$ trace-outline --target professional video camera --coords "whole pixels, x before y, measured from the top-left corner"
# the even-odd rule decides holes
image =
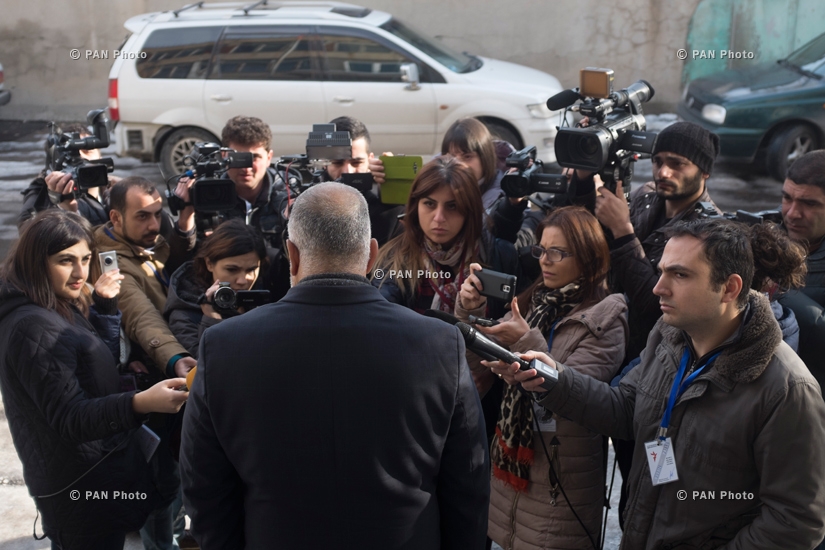
[[[282,179],[286,181],[292,193],[296,195],[313,185],[325,181],[325,167],[331,160],[350,159],[352,155],[352,140],[349,131],[337,131],[335,124],[329,124],[314,124],[306,142],[306,154],[288,155],[281,157],[276,163],[276,168]],[[344,174],[339,180],[364,192],[371,190],[374,181],[370,173],[363,174]]]
[[[641,80],[620,91],[613,91],[613,71],[609,69],[584,68],[580,72],[580,87],[572,90],[565,90],[547,100],[547,105],[550,110],[569,109],[590,118],[588,125],[582,128],[560,128],[555,139],[555,151],[558,163],[564,167],[597,172],[608,190],[615,192],[617,182],[622,180],[625,191],[629,192],[633,169],[633,162],[643,154],[650,154],[653,150],[657,134],[646,131],[646,123],[641,104],[648,101],[654,96],[654,90],[648,82]]]
[[[189,169],[179,177],[195,178],[195,182],[190,189],[190,202],[186,203],[174,194],[167,184],[166,196],[170,210],[176,216],[185,206],[192,205],[197,213],[213,215],[230,210],[235,206],[237,199],[234,182],[230,179],[220,177],[229,168],[247,168],[253,165],[252,153],[241,153],[214,143],[198,142],[183,162]]]
[[[782,224],[782,214],[780,210],[767,210],[756,212],[752,212],[741,210],[719,214],[711,202],[698,202],[695,208],[698,217],[703,219],[716,218],[722,218],[752,225],[768,222],[772,222],[778,224]]]
[[[93,126],[94,135],[82,139],[79,133],[66,134],[54,122],[50,122],[50,133],[47,138],[45,147],[46,153],[46,169],[53,171],[62,171],[70,174],[77,187],[77,191],[67,194],[74,196],[76,192],[84,193],[89,188],[105,186],[108,184],[108,173],[112,171],[114,166],[112,158],[103,158],[95,160],[85,160],[79,152],[86,150],[106,148],[109,144],[109,138],[106,124],[105,109],[91,110],[87,115],[87,123]]]
[[[521,150],[510,154],[505,161],[507,168],[516,168],[515,172],[506,174],[501,181],[501,187],[506,196],[515,198],[528,196],[534,193],[544,193],[550,195],[549,201],[537,202],[540,207],[547,209],[557,206],[564,206],[571,203],[570,186],[567,176],[560,174],[552,174],[542,173],[543,162],[536,158],[536,146],[528,146]]]

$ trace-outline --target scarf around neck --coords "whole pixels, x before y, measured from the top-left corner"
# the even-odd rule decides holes
[[[435,268],[436,264],[450,267],[453,276],[450,282],[441,277],[425,277],[430,286],[435,290],[431,309],[440,310],[453,314],[455,306],[456,298],[464,281],[469,275],[469,267],[463,243],[452,247],[448,250],[443,250],[440,244],[434,243],[425,237],[424,241],[425,261],[426,268],[432,272],[440,271]]]
[[[494,475],[518,491],[526,491],[529,478],[529,469],[533,462],[533,426],[534,422],[533,401],[520,387],[506,385],[499,420],[496,427],[496,436],[492,444],[491,455]],[[556,321],[564,317],[583,301],[582,279],[578,279],[559,289],[551,289],[541,286],[534,291],[531,300],[531,309],[525,320],[531,328],[537,328],[547,337]]]

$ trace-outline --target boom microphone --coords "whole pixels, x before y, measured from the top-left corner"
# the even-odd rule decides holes
[[[567,89],[560,92],[551,97],[547,100],[546,105],[551,111],[555,111],[567,108],[578,100],[583,98],[579,93],[571,89]]]

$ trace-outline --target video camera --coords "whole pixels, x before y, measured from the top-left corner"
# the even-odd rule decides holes
[[[236,291],[232,289],[230,283],[226,282],[220,282],[218,288],[214,294],[211,301],[212,305],[217,309],[221,311],[232,311],[242,307],[246,311],[270,302],[270,291],[266,290],[256,290]]]
[[[195,182],[190,189],[190,202],[186,203],[180,198],[167,186],[166,196],[170,210],[174,216],[185,207],[191,205],[198,214],[216,214],[233,209],[238,199],[232,179],[220,178],[229,168],[247,168],[253,166],[253,154],[238,152],[214,143],[198,142],[184,160],[184,164],[189,168],[180,177],[195,178]]]
[[[585,68],[580,71],[580,88],[563,91],[547,100],[547,107],[552,110],[566,108],[590,118],[588,126],[581,128],[560,128],[555,139],[555,151],[558,163],[564,167],[591,171],[599,174],[607,189],[615,193],[617,182],[621,180],[625,190],[629,192],[633,171],[633,163],[643,154],[649,155],[653,151],[657,134],[646,131],[646,123],[641,105],[653,98],[654,90],[648,82],[641,80],[622,90],[613,91],[613,71],[608,69]]]
[[[281,157],[276,163],[276,169],[288,186],[293,194],[297,195],[315,184],[326,181],[325,168],[329,161],[352,158],[352,140],[349,131],[337,131],[335,123],[328,124],[313,124],[313,130],[309,132],[306,143],[306,154],[288,155]],[[371,190],[374,181],[370,173],[362,174],[344,174],[339,180],[364,192]]]
[[[568,109],[589,117],[589,126],[581,128],[559,128],[555,141],[556,160],[562,167],[585,170],[598,173],[607,189],[615,193],[618,181],[622,180],[626,197],[629,193],[633,170],[633,163],[642,154],[650,154],[653,150],[657,134],[647,132],[641,104],[653,97],[654,89],[645,81],[641,80],[620,91],[612,91],[613,70],[587,68],[580,71],[580,87],[563,91],[548,99],[547,106],[552,111]],[[506,160],[507,167],[517,169],[514,173],[505,175],[501,182],[502,191],[509,197],[522,197],[537,193],[550,194],[549,200],[534,202],[544,209],[574,204],[584,199],[566,175],[541,173],[542,161],[536,159],[536,148],[531,146],[510,155]]]
[[[720,215],[714,207],[712,203],[703,201],[696,204],[695,210],[699,218],[703,219],[718,218],[722,218],[747,224],[748,225],[754,225],[766,222],[772,222],[778,224],[782,224],[782,214],[780,210],[766,210],[758,212],[752,212],[741,210],[734,212],[727,212]]]
[[[109,145],[109,137],[106,125],[105,109],[91,110],[87,115],[87,123],[93,127],[93,135],[82,139],[77,132],[66,134],[54,122],[50,122],[50,133],[47,138],[45,146],[46,156],[46,169],[53,171],[62,171],[70,174],[76,185],[78,192],[82,193],[90,188],[108,185],[108,174],[114,169],[114,164],[111,158],[103,158],[95,160],[87,160],[82,157],[80,151],[105,148]],[[75,192],[70,193],[73,197]]]

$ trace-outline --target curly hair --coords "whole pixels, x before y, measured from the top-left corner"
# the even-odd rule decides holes
[[[268,151],[271,149],[272,134],[268,125],[260,119],[255,117],[240,116],[236,116],[228,120],[222,131],[221,139],[223,146],[228,147],[230,143],[245,146],[261,146]]]
[[[750,241],[754,256],[755,268],[753,282],[751,286],[754,290],[764,291],[766,285],[771,281],[781,289],[787,290],[804,287],[807,270],[805,247],[791,239],[778,225],[769,222],[753,225],[750,229]]]

